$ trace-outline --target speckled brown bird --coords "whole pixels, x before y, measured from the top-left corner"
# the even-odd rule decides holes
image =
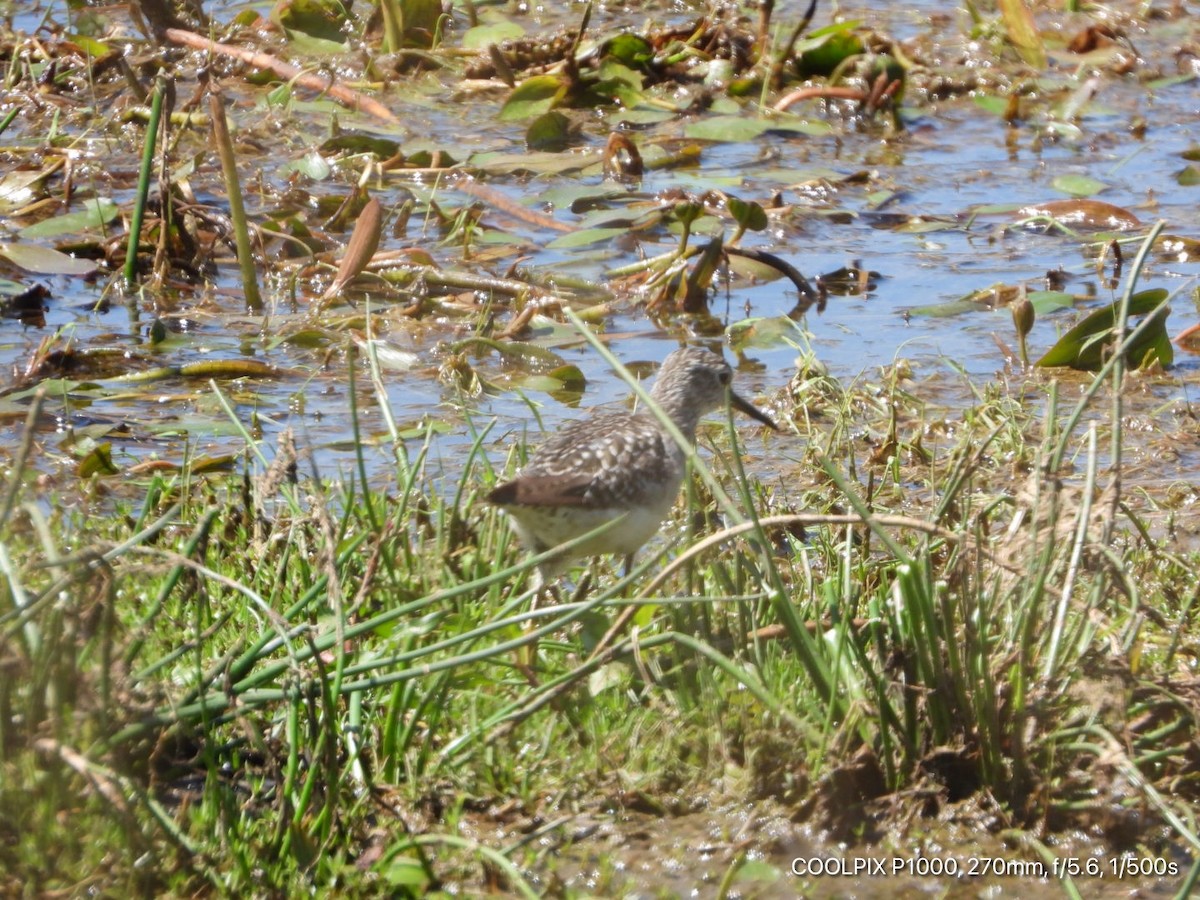
[[[625,521],[539,566],[543,584],[563,571],[574,559],[612,553],[624,555],[627,570],[634,554],[655,534],[675,503],[686,469],[686,455],[652,411],[602,413],[570,422],[544,442],[514,479],[493,489],[485,499],[508,513],[523,544],[536,554],[571,540],[625,514]],[[700,417],[727,404],[776,430],[770,418],[731,390],[733,370],[720,356],[704,348],[687,347],[669,353],[655,380],[650,396],[691,445]]]

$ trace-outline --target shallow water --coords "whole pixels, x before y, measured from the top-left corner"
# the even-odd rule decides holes
[[[904,359],[913,369],[911,389],[934,408],[970,403],[972,386],[1021,378],[996,340],[1016,348],[1009,309],[983,307],[952,317],[910,313],[1001,283],[1043,288],[1046,272],[1065,272],[1068,290],[1105,300],[1116,295],[1094,271],[1095,242],[1086,238],[1008,229],[1013,213],[969,217],[974,206],[1036,203],[1065,197],[1051,182],[1061,174],[1088,175],[1109,185],[1097,198],[1129,210],[1147,224],[1163,218],[1169,232],[1199,237],[1195,188],[1176,184],[1200,109],[1193,62],[1173,49],[1197,35],[1197,22],[1184,18],[1129,35],[1142,58],[1124,78],[1097,67],[1099,90],[1066,138],[1035,118],[1012,127],[965,95],[903,108],[906,130],[897,136],[809,100],[799,111],[834,127],[827,137],[769,134],[749,143],[705,144],[699,167],[650,171],[636,189],[647,195],[719,188],[767,206],[775,196],[793,212],[742,243],[778,254],[812,279],[853,263],[879,275],[865,295],[830,296],[826,310],[800,316],[793,342],[805,347],[837,379],[874,381],[882,368]],[[278,380],[217,381],[221,395],[202,378],[170,378],[147,385],[98,379],[101,388],[50,389],[41,428],[44,471],[71,464],[92,438],[112,441],[119,468],[150,457],[171,460],[238,452],[245,443],[223,404],[253,433],[269,440],[290,425],[324,476],[353,471],[351,406],[356,406],[371,475],[384,478],[394,462],[377,397],[363,370],[351,405],[343,331],[326,330],[318,346],[275,341],[306,328],[312,300],[327,282],[266,280],[264,314],[244,310],[232,261],[201,283],[123,301],[106,292],[106,279],[32,275],[4,266],[0,278],[51,290],[44,326],[7,319],[0,340],[0,365],[19,374],[45,337],[64,330],[75,347],[104,347],[134,356],[131,369],[209,359],[258,359],[288,370]],[[401,430],[438,425],[429,467],[457,471],[475,430],[497,421],[484,447],[498,465],[515,435],[537,432],[530,403],[547,429],[577,412],[544,392],[511,390],[528,373],[477,347],[464,356],[499,391],[468,395],[436,376],[455,343],[479,331],[481,296],[415,322],[387,313],[396,301],[363,295],[332,314],[360,319],[375,310],[374,331],[417,358],[412,369],[386,371],[386,396]],[[289,191],[300,190],[302,211],[324,195],[344,195],[360,170],[348,164],[320,183],[286,171],[327,136],[330,107],[309,100],[288,111],[263,107],[262,97],[240,89],[231,116],[238,130],[246,197],[252,219],[283,204]],[[572,251],[545,246],[557,237],[485,208],[484,221],[507,247],[477,241],[470,261],[428,221],[411,220],[402,239],[384,239],[381,250],[419,246],[444,266],[502,275],[519,253],[529,269],[609,283],[608,270],[670,249],[675,238],[655,230],[638,245],[611,241]],[[503,93],[446,103],[451,76],[424,75],[386,98],[403,123],[398,131],[340,110],[341,127],[398,138],[406,153],[418,146],[441,148],[468,162],[484,152],[522,153],[525,123],[496,120]],[[904,40],[911,55],[948,67],[973,58],[960,12],[933,1],[903,10],[878,2],[840,6],[841,13]],[[94,119],[70,138],[75,180],[128,208],[142,130]],[[658,362],[689,333],[685,322],[661,329],[629,298],[603,323],[611,348],[626,363]],[[1132,394],[1133,413],[1167,434],[1177,430],[1198,375],[1196,358],[1179,353],[1172,369]],[[724,326],[787,314],[797,300],[789,282],[734,282],[712,304]],[[797,349],[780,341],[739,354],[738,390],[769,405],[796,371]],[[1195,321],[1197,262],[1152,258],[1141,284],[1179,292],[1167,329],[1173,334]],[[588,377],[580,408],[619,401],[628,391],[586,344],[555,342],[554,349]],[[397,173],[372,183],[372,192],[390,207],[410,192],[452,211],[473,201],[449,184]],[[492,176],[488,185],[546,213],[539,200],[553,188],[602,183],[600,173]],[[592,33],[609,33],[617,22],[693,19],[691,10],[601,7],[593,15]],[[1030,109],[1036,109],[1039,85],[1059,89],[1094,69],[1058,50],[1041,83],[1028,72]],[[1079,316],[1064,310],[1040,317],[1029,339],[1035,359]],[[21,116],[4,136],[13,158],[29,157],[46,123]],[[580,149],[599,150],[611,124],[593,111],[576,111]],[[642,146],[682,137],[690,116],[632,131]],[[1185,443],[1152,480],[1193,477],[1198,459]],[[20,422],[29,400],[18,393],[0,407],[4,422]],[[214,191],[205,200],[221,205],[214,161],[193,179]],[[782,437],[771,444],[772,458],[799,458],[803,446]],[[150,347],[149,333],[156,316],[172,329],[172,339]],[[1041,24],[1071,34],[1089,20],[1061,17]],[[207,136],[181,137],[178,158],[203,149]],[[21,221],[0,218],[0,241],[16,240]],[[521,22],[535,32],[553,15],[537,9]],[[553,218],[577,228],[584,217],[557,207]],[[904,229],[919,217],[944,223],[939,230]],[[1182,74],[1192,80],[1148,88],[1145,81]],[[942,16],[937,45],[929,39],[929,16]],[[41,13],[21,13],[16,28],[33,27]],[[824,9],[813,26],[829,23]]]

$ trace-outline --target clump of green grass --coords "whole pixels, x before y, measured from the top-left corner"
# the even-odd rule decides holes
[[[366,486],[365,468],[333,485],[299,477],[302,465],[286,439],[271,456],[255,443],[244,475],[155,477],[98,516],[87,496],[38,497],[24,480],[30,440],[7,476],[0,540],[0,663],[0,885],[17,891],[298,893],[319,886],[360,893],[419,893],[437,886],[539,893],[562,865],[538,849],[549,835],[564,843],[573,817],[632,806],[669,821],[727,790],[822,825],[840,840],[906,840],[900,823],[956,808],[983,810],[1015,855],[1049,857],[1051,832],[1091,826],[1117,851],[1200,845],[1189,810],[1197,798],[1195,705],[1176,671],[1197,598],[1184,579],[1197,560],[1164,551],[1120,494],[1122,362],[1116,353],[1079,402],[1064,405],[1052,386],[1038,410],[1001,389],[988,389],[956,420],[937,428],[899,370],[844,388],[822,376],[796,380],[795,391],[822,399],[792,418],[810,445],[787,484],[747,478],[731,440],[714,428],[710,466],[698,461],[687,516],[666,531],[684,536],[670,565],[648,552],[628,579],[599,564],[561,604],[532,606],[519,553],[502,516],[477,501],[491,479],[482,432],[449,491],[425,467],[431,438],[406,445],[394,428],[395,478],[384,490]],[[1077,424],[1107,388],[1111,405],[1107,432]],[[743,520],[722,531],[708,514],[718,493]],[[514,814],[531,824],[500,839],[484,837]],[[367,371],[383,403],[382,374],[369,358]]]

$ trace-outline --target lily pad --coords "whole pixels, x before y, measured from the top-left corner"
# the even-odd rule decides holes
[[[271,19],[286,31],[294,47],[308,53],[312,46],[302,46],[299,38],[308,38],[313,43],[330,46],[337,52],[345,49],[343,27],[346,20],[346,6],[333,0],[280,0],[271,11]]]
[[[1049,217],[1069,226],[1101,230],[1132,230],[1141,226],[1141,222],[1134,214],[1123,208],[1101,201],[1084,199],[1050,201],[1022,207],[1017,213],[1020,218]]]
[[[626,233],[627,228],[605,228],[601,227],[581,230],[563,235],[549,242],[545,247],[553,249],[568,249],[586,246],[608,240]]]
[[[499,120],[504,121],[515,121],[543,114],[555,107],[566,96],[568,85],[565,79],[556,75],[536,75],[521,82],[512,92],[499,113]]]
[[[537,117],[527,130],[525,138],[527,146],[532,150],[558,152],[566,149],[569,143],[570,121],[566,116],[554,109]]]
[[[1190,165],[1178,172],[1175,176],[1176,183],[1181,186],[1190,187],[1200,185],[1200,168]]]
[[[685,127],[684,132],[689,139],[722,142],[746,142],[755,140],[771,128],[771,122],[767,119],[736,116],[716,116],[691,123]]]
[[[788,344],[790,340],[797,340],[802,334],[802,330],[796,322],[786,316],[753,318],[734,323],[727,329],[731,349],[738,353],[753,348],[763,349]]]
[[[542,369],[556,370],[566,365],[565,359],[553,351],[534,343],[525,342],[503,341],[480,337],[472,337],[454,344],[455,353],[461,352],[470,347],[482,347],[494,350],[509,359],[531,367]]]
[[[1009,107],[1009,102],[1008,98],[1001,96],[986,94],[979,94],[972,98],[976,106],[990,113],[1000,116],[1005,115]]]
[[[520,38],[525,34],[524,27],[508,19],[504,19],[493,23],[477,25],[466,30],[463,34],[461,43],[464,49],[473,50],[481,50],[492,44],[500,44],[505,41]]]
[[[27,271],[42,274],[75,275],[85,275],[98,268],[95,262],[70,256],[52,248],[28,244],[0,244],[0,256],[17,266]]]
[[[470,160],[470,164],[490,174],[509,175],[523,173],[543,175],[558,175],[581,170],[593,165],[599,165],[602,161],[601,152],[582,153],[556,153],[540,151],[523,153],[482,153],[474,155]]]
[[[1032,291],[1027,294],[1027,298],[1031,303],[1036,314],[1040,316],[1057,310],[1074,308],[1075,297],[1068,293],[1060,291]]]
[[[1067,194],[1077,197],[1087,197],[1101,192],[1109,187],[1105,183],[1083,175],[1063,175],[1054,179],[1052,185],[1055,189]]]
[[[313,181],[320,182],[329,178],[333,171],[332,167],[320,152],[312,150],[299,159],[288,162],[279,168],[280,174],[285,176],[297,173],[304,176]]]
[[[51,173],[46,169],[13,170],[0,177],[0,212],[9,212],[20,208],[34,201],[38,196],[41,184]]]
[[[324,153],[346,153],[353,154],[370,153],[384,160],[394,158],[400,151],[400,145],[397,141],[366,134],[359,134],[343,133],[324,142],[319,149]]]
[[[41,221],[20,230],[19,234],[26,238],[47,238],[67,234],[74,234],[92,228],[100,228],[116,218],[120,210],[115,202],[106,198],[95,198],[84,201],[83,209]]]

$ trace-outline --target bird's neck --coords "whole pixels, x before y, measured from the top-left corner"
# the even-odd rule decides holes
[[[689,403],[683,398],[674,393],[660,393],[656,391],[651,391],[651,396],[689,442],[694,442],[695,434],[702,411],[694,404]],[[654,414],[646,412],[649,416]]]

